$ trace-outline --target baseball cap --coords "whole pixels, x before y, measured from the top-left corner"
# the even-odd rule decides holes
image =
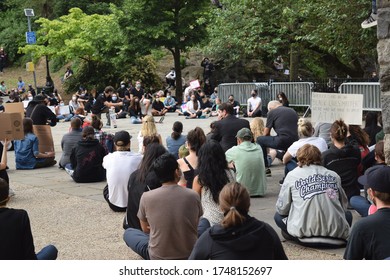
[[[379,168],[368,171],[366,175],[367,177],[367,186],[375,191],[377,191],[383,193],[390,193],[390,166],[384,166],[381,168]]]
[[[251,140],[253,137],[251,130],[247,128],[243,128],[239,130],[236,135],[236,138],[244,139],[249,140]]]
[[[114,137],[114,141],[115,145],[120,146],[125,146],[129,144],[130,143],[131,135],[126,131],[122,130],[122,131],[117,132]]]

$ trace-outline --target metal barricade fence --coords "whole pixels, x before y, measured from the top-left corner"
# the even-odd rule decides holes
[[[305,110],[304,117],[305,117],[309,110],[311,105],[311,99],[312,91],[314,87],[314,83],[308,82],[279,82],[277,83],[271,83],[269,91],[274,100],[276,98],[278,93],[283,92],[285,93],[289,101],[290,106],[294,107],[295,106],[300,106],[307,107],[306,112]]]
[[[224,83],[219,85],[218,86],[218,95],[221,100],[222,103],[228,101],[228,99],[229,95],[233,95],[235,100],[237,101],[241,104],[246,104],[252,90],[257,89],[257,87],[256,83]]]
[[[345,83],[341,84],[339,88],[339,92],[345,94],[363,94],[363,110],[368,111],[382,111],[381,103],[381,99],[380,82],[367,82],[365,83]]]

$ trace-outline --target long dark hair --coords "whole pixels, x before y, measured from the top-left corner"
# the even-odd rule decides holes
[[[29,133],[33,133],[33,122],[31,118],[25,118],[24,117],[23,122],[24,135],[27,135]]]
[[[149,171],[152,170],[153,163],[158,157],[167,152],[165,148],[160,144],[154,143],[152,143],[148,145],[147,149],[146,149],[142,160],[139,167],[139,171],[136,179],[140,182],[144,182]]]
[[[202,145],[206,142],[206,137],[204,132],[202,128],[198,127],[197,127],[194,129],[189,131],[187,135],[187,142],[190,146],[190,149],[196,153],[197,156],[199,151],[199,150]]]
[[[177,140],[181,136],[183,129],[183,125],[180,121],[176,121],[175,123],[174,121],[173,127],[173,131],[171,135],[171,137],[175,140]]]
[[[196,94],[192,94],[191,97],[194,96],[195,96],[195,100],[192,100],[192,97],[191,99],[193,103],[193,108],[196,110],[198,110],[198,102],[197,95]]]
[[[140,102],[138,97],[136,98],[132,98],[130,104],[129,109],[131,109],[137,111],[141,109],[141,107]],[[135,101],[135,99],[138,99],[138,102]]]
[[[218,203],[218,198],[219,194],[223,187],[227,184],[229,180],[226,172],[228,169],[228,167],[226,159],[225,154],[221,146],[218,142],[214,140],[210,140],[205,143],[199,150],[198,163],[198,181],[201,186],[209,189],[215,202]]]

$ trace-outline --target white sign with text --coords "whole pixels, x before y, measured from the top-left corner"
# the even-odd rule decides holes
[[[348,94],[330,93],[312,92],[311,117],[311,121],[315,123],[322,122],[329,123],[333,123],[336,119],[341,119],[347,124],[358,125],[362,125],[363,98],[363,94]]]

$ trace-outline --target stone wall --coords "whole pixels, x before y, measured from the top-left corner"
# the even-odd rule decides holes
[[[380,68],[380,80],[382,99],[382,113],[383,123],[385,135],[385,150],[386,162],[389,166],[390,162],[390,0],[377,0],[378,14],[378,22],[377,31],[378,43],[377,47],[378,55],[378,60]]]

